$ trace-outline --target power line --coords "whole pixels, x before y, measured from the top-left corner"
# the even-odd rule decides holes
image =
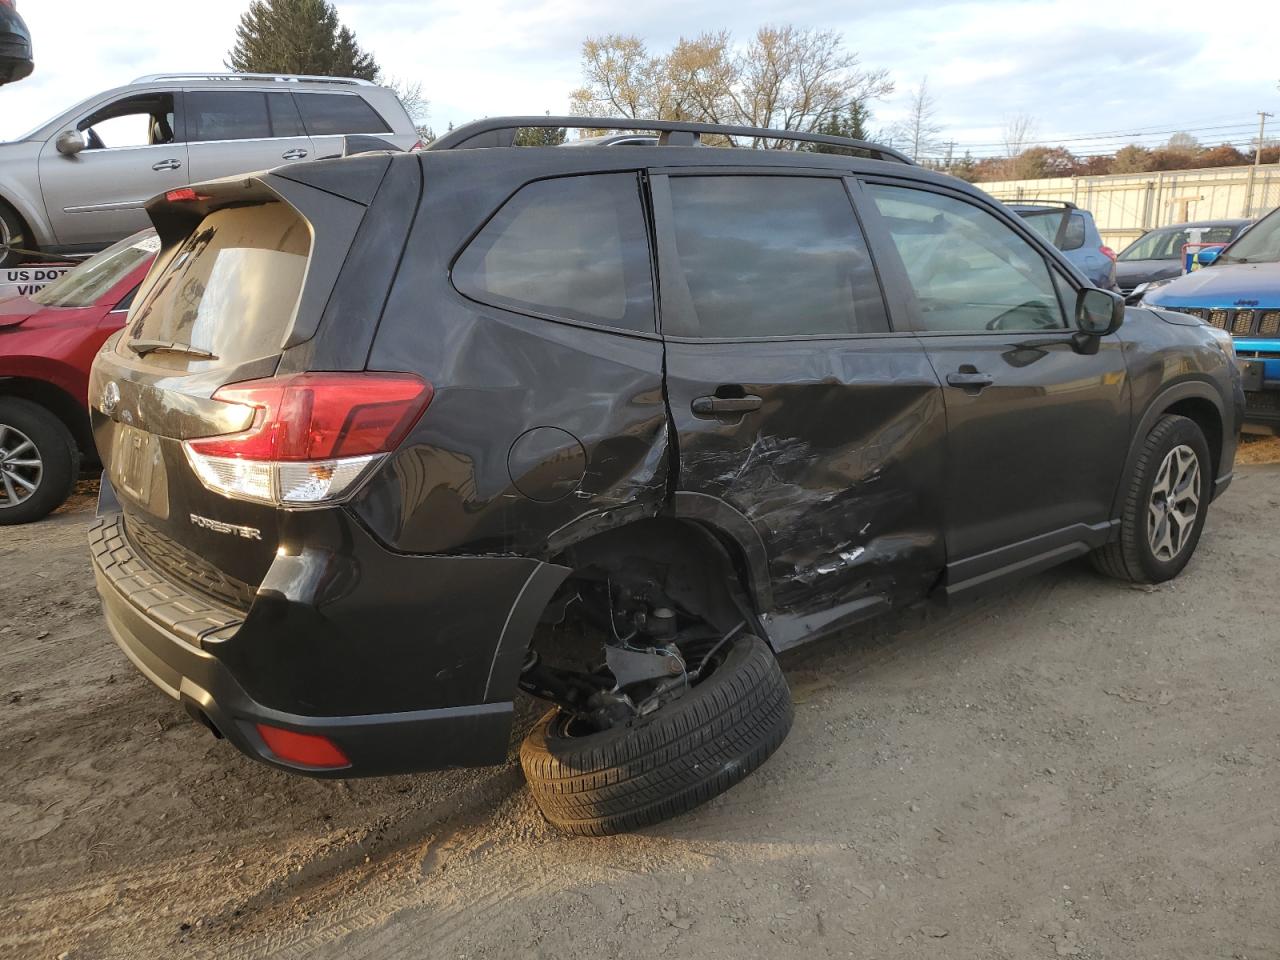
[[[1021,145],[1025,148],[1032,146],[1050,146],[1074,142],[1113,142],[1160,139],[1179,133],[1208,133],[1212,131],[1220,131],[1213,136],[1234,136],[1253,130],[1251,121],[1239,121],[1234,123],[1208,126],[1182,126],[1174,128],[1154,129],[1146,131],[1134,130],[1109,134],[1097,134],[1027,140]],[[1005,147],[1006,143],[1002,140],[991,142],[958,142],[957,147],[964,149]]]

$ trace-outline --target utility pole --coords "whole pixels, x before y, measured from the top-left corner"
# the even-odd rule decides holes
[[[1274,117],[1273,113],[1258,110],[1259,121],[1259,130],[1254,161],[1249,174],[1246,198],[1245,211],[1245,216],[1253,216],[1253,201],[1258,170],[1261,160],[1261,155],[1264,143],[1266,119]]]

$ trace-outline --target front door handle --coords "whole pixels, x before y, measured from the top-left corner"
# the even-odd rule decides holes
[[[297,148],[289,149],[281,155],[281,158],[285,160],[298,160],[305,159],[307,155],[307,151],[305,149]]]
[[[692,412],[697,416],[705,417],[731,416],[760,409],[763,402],[761,397],[753,395],[746,395],[739,397],[728,397],[706,396],[695,398],[691,405]]]
[[[948,384],[952,386],[972,388],[981,388],[991,385],[994,381],[994,377],[989,374],[983,373],[970,369],[948,374],[946,378]]]
[[[170,158],[153,164],[152,169],[155,171],[171,171],[180,169],[182,165],[180,161],[175,158]]]

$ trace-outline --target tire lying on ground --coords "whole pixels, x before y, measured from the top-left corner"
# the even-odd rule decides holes
[[[1161,583],[1178,575],[1193,555],[1204,526],[1212,490],[1212,458],[1202,429],[1191,419],[1177,415],[1166,415],[1156,422],[1146,438],[1130,477],[1126,478],[1118,539],[1094,551],[1090,556],[1095,569],[1109,577],[1137,583]]]
[[[572,834],[601,836],[640,828],[680,814],[718,795],[746,777],[774,752],[789,732],[794,714],[789,690],[773,653],[761,639],[747,635],[732,642],[713,671],[683,696],[641,719],[601,731],[576,731],[572,716],[557,709],[542,717],[521,746],[521,762],[535,800],[549,823]]]

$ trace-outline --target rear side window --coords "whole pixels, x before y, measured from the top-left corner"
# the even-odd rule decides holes
[[[261,92],[239,91],[189,91],[185,98],[189,141],[200,142],[270,138],[272,134],[265,95]]]
[[[306,136],[303,125],[292,95],[288,93],[267,93],[268,110],[273,136],[278,138]]]
[[[1086,224],[1084,214],[1072,213],[1067,223],[1061,250],[1070,251],[1078,249],[1084,245],[1086,237]]]
[[[655,330],[649,249],[637,177],[633,174],[604,174],[537,181],[522,188],[493,216],[455,263],[452,274],[456,288],[471,299],[511,309],[644,332]]]
[[[305,275],[310,249],[310,233],[307,224],[286,204],[275,202],[216,210],[205,217],[156,274],[149,276],[130,313],[127,336],[121,339],[121,351],[145,352],[150,362],[183,369],[234,365],[278,353],[293,319]],[[192,351],[214,355],[204,359]]]
[[[296,99],[307,133],[313,136],[327,135],[391,133],[390,127],[364,99],[356,95],[298,93]]]
[[[664,315],[664,332],[677,335],[720,338],[844,335],[884,332],[888,327],[883,301],[865,241],[842,181],[835,179],[795,177],[710,176],[670,177],[672,235],[678,274],[670,279],[676,301],[686,305]]]

